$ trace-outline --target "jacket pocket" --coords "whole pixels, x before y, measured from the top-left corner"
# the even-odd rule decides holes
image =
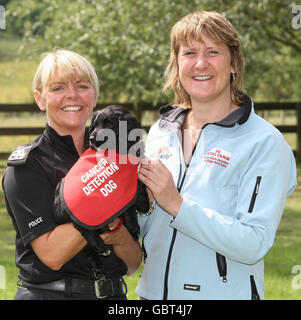
[[[257,289],[254,277],[253,275],[250,276],[251,292],[251,300],[260,300],[260,297],[257,291]]]
[[[248,211],[249,213],[253,213],[251,212],[253,211],[256,200],[258,193],[259,188],[261,181],[262,177],[261,176],[257,176],[256,181],[256,182],[253,192],[250,204]]]

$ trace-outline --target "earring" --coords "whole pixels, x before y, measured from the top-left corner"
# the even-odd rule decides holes
[[[232,82],[234,82],[236,78],[236,77],[235,73],[231,73],[231,78]]]

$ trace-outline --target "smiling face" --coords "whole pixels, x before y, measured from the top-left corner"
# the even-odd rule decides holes
[[[99,91],[99,83],[97,75],[91,63],[84,57],[74,52],[66,50],[56,50],[45,55],[38,68],[33,81],[33,88],[35,100],[41,110],[46,111],[48,123],[60,135],[72,135],[76,140],[79,136],[83,136],[86,123],[96,105]]]
[[[192,106],[196,104],[212,102],[217,100],[228,101],[224,99],[231,99],[230,82],[230,74],[235,72],[234,68],[231,65],[231,54],[228,46],[224,44],[218,44],[207,37],[203,35],[202,42],[194,40],[190,41],[189,45],[181,45],[179,51],[177,59],[178,63],[180,83],[190,97]]]
[[[81,79],[75,74],[73,77],[64,79],[60,77],[56,73],[49,81],[45,89],[40,93],[37,89],[34,93],[35,98],[38,105],[41,110],[46,111],[49,125],[61,135],[71,134],[77,130],[81,131],[85,129],[86,122],[91,115],[94,107],[96,104],[96,94],[92,85],[86,80]]]

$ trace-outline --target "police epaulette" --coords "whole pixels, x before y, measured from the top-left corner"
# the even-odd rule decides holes
[[[7,165],[10,166],[17,166],[22,165],[25,163],[26,163],[27,158],[31,150],[32,150],[38,145],[34,140],[34,142],[20,146],[14,151],[11,153],[7,161]]]

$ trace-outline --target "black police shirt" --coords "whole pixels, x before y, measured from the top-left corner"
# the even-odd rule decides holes
[[[35,254],[30,244],[32,240],[54,229],[57,225],[52,217],[52,213],[54,209],[54,194],[57,183],[63,178],[73,165],[79,158],[71,136],[60,136],[47,124],[43,134],[30,144],[17,148],[11,155],[8,160],[8,166],[5,172],[2,183],[7,209],[16,230],[16,265],[20,270],[19,277],[24,280],[33,283],[43,283],[57,280],[66,277],[93,279],[93,274],[89,265],[88,260],[89,249],[86,247],[68,262],[58,271],[54,271],[43,264]],[[109,267],[115,272],[112,276],[122,276],[126,271],[123,267],[119,265],[120,259],[115,260],[107,259],[116,264]],[[85,147],[88,148],[88,130],[85,137]]]

